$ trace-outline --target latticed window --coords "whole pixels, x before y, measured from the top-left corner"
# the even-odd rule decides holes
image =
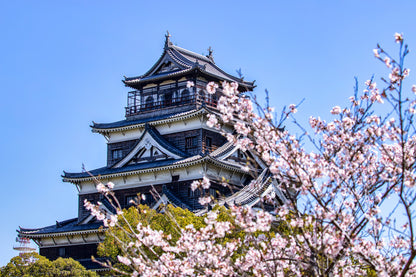
[[[210,137],[206,137],[205,142],[205,150],[210,151],[211,151],[212,143],[212,138]]]
[[[185,140],[185,148],[186,150],[190,149],[197,148],[198,144],[197,143],[197,137],[195,136],[191,137],[187,137]]]
[[[61,257],[65,257],[66,252],[65,254],[65,248],[64,247],[60,247],[59,249],[58,247],[58,256]]]
[[[152,96],[148,96],[145,101],[145,109],[151,109],[153,106],[153,102],[154,100]]]
[[[189,90],[185,89],[186,90],[182,91],[181,96],[181,102],[184,103],[189,103],[191,100],[191,96]]]
[[[115,160],[122,158],[123,153],[122,149],[115,149],[117,150],[113,150],[112,153],[112,159]]]
[[[172,92],[167,92],[169,93],[165,93],[163,97],[164,101],[164,106],[169,107],[167,106],[171,106],[172,102]]]

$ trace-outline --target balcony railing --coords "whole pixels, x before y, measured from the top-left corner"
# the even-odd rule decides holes
[[[160,101],[156,101],[134,105],[126,107],[126,116],[131,116],[139,114],[156,110],[167,109],[174,107],[176,107],[194,104],[201,106],[204,104],[210,107],[216,108],[217,104],[217,100],[210,98],[199,96],[196,98],[193,94],[188,96],[184,97],[173,98]]]

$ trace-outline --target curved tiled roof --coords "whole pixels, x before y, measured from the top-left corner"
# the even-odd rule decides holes
[[[149,118],[145,118],[133,120],[123,120],[115,122],[109,123],[97,123],[93,122],[93,125],[90,126],[93,132],[102,133],[114,132],[132,129],[145,127],[145,124],[150,122],[154,125],[163,124],[165,123],[178,121],[182,120],[203,114],[207,113],[208,111],[204,106],[198,109],[194,109],[180,113],[176,114],[169,114],[157,116]]]
[[[216,149],[216,150],[209,154],[213,157],[216,158],[223,156],[227,154],[236,148],[238,148],[231,142],[228,141],[220,147]]]
[[[134,84],[147,81],[156,81],[160,79],[164,79],[169,77],[173,77],[185,74],[192,71],[194,69],[192,68],[188,68],[186,69],[173,71],[171,72],[166,72],[159,74],[145,77],[139,78],[141,77],[135,77],[130,80],[127,80],[123,81],[124,83],[132,85],[133,84]]]
[[[206,57],[190,51],[176,46],[172,46],[173,49],[172,52],[181,58],[186,60],[188,66],[201,68],[202,72],[206,72],[218,77],[223,80],[233,81],[239,83],[243,85],[253,85],[253,82],[246,82],[239,78],[229,74],[224,71],[220,68],[210,59]]]
[[[98,229],[104,224],[101,222],[97,222],[85,224],[78,224],[78,218],[75,218],[67,220],[61,222],[57,222],[56,224],[44,227],[32,229],[19,227],[19,230],[17,230],[20,236],[31,238],[37,238],[53,236],[59,236],[71,234],[80,234],[95,233],[100,231]]]
[[[209,58],[205,56],[188,50],[180,47],[179,46],[171,45],[171,48],[176,50],[184,55],[188,57],[192,57],[202,61],[209,62],[215,64],[214,61]]]
[[[145,163],[141,163],[129,165],[117,168],[105,167],[92,170],[87,172],[73,173],[64,172],[63,179],[64,182],[71,182],[76,183],[82,181],[90,181],[96,178],[98,179],[105,178],[123,176],[127,176],[140,173],[152,172],[177,168],[189,167],[190,166],[201,163],[209,163],[231,170],[246,173],[240,164],[230,161],[226,161],[218,160],[208,155],[204,156],[196,155],[191,157],[183,159],[168,159]]]
[[[162,167],[169,166],[181,160],[170,159],[166,159],[168,160],[163,160],[146,163],[140,163],[126,166],[118,168],[104,167],[85,172],[74,173],[64,172],[63,179],[65,181],[72,181],[76,179],[85,179],[89,180],[92,179],[91,175],[98,178],[104,175],[111,175],[129,172],[134,172],[139,171],[156,169]],[[121,176],[124,174],[120,175]]]
[[[229,74],[224,71],[215,64],[212,58],[207,57],[174,45],[168,41],[165,45],[164,51],[158,60],[151,68],[151,69],[141,76],[133,77],[127,77],[122,81],[128,86],[133,86],[141,83],[145,83],[175,76],[183,75],[193,70],[198,70],[200,73],[209,75],[220,80],[224,80],[238,83],[242,86],[250,89],[254,88],[254,82],[247,82],[242,79]],[[156,70],[166,61],[171,61],[179,68],[169,72],[156,73]]]

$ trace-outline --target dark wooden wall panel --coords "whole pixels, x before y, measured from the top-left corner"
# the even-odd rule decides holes
[[[118,161],[122,159],[123,158],[113,159],[113,158],[112,154],[113,150],[121,150],[122,152],[122,157],[125,157],[132,149],[138,140],[128,140],[130,141],[125,141],[116,143],[112,143],[107,145],[107,165],[108,167],[113,165],[114,164]]]
[[[200,153],[202,149],[202,129],[197,129],[195,130],[191,130],[178,133],[173,133],[164,135],[164,138],[173,145],[177,148],[189,154],[194,155]],[[197,145],[195,148],[189,149],[186,148],[186,138],[190,138],[188,137],[196,137],[197,139]]]
[[[92,243],[94,244],[73,245],[52,247],[40,248],[40,255],[44,256],[50,260],[54,260],[60,257],[59,252],[59,248],[64,248],[64,253],[63,258],[67,258],[70,257],[76,260],[79,259],[87,259],[91,258],[92,255],[96,257],[97,248],[98,244],[96,243]]]
[[[139,193],[146,194],[146,200],[140,202],[148,205],[153,205],[156,201],[150,196],[149,192],[151,188],[149,185],[145,187],[139,187],[120,190],[115,190],[115,194],[122,208],[125,208],[131,205],[126,201],[128,196],[135,196]],[[79,198],[79,215],[78,220],[81,220],[90,214],[90,211],[86,210],[84,206],[84,200],[86,199],[91,202],[95,203],[98,201],[103,201],[103,196],[99,193],[90,193],[92,194],[80,195]],[[154,187],[158,193],[162,194],[162,185],[155,185]]]

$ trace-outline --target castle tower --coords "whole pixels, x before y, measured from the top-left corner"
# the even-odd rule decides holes
[[[285,198],[275,190],[275,181],[270,179],[264,164],[251,153],[242,151],[227,141],[219,131],[206,125],[208,113],[216,113],[217,101],[221,95],[221,88],[213,95],[207,93],[206,87],[209,82],[237,82],[241,91],[251,91],[254,87],[253,82],[248,82],[224,72],[215,63],[210,48],[209,55],[204,56],[173,45],[168,33],[162,55],[146,73],[137,77],[126,77],[123,81],[126,86],[132,89],[128,94],[124,120],[110,123],[92,123],[92,132],[103,135],[107,142],[107,157],[106,166],[86,172],[72,173],[64,172],[63,181],[72,183],[78,188],[78,217],[41,228],[31,229],[20,228],[19,235],[34,240],[39,246],[40,254],[50,259],[61,257],[71,257],[79,261],[88,268],[97,268],[97,265],[91,262],[90,257],[96,253],[97,246],[104,238],[103,230],[98,228],[103,225],[98,221],[85,209],[83,204],[85,199],[94,202],[101,201],[111,212],[111,208],[96,189],[93,176],[105,184],[110,181],[115,184],[114,191],[122,207],[128,208],[132,200],[157,208],[162,203],[170,203],[202,215],[208,208],[198,203],[201,191],[191,191],[190,184],[195,180],[200,180],[205,176],[211,180],[211,188],[203,192],[219,199],[219,203],[255,206],[266,193],[273,193],[279,203]],[[155,200],[149,190],[153,187],[162,198]],[[233,132],[232,124],[224,126],[223,132]],[[249,161],[257,165],[251,168],[251,172],[247,172],[246,167]],[[232,189],[220,185],[225,178]],[[136,199],[138,193],[146,197]]]

